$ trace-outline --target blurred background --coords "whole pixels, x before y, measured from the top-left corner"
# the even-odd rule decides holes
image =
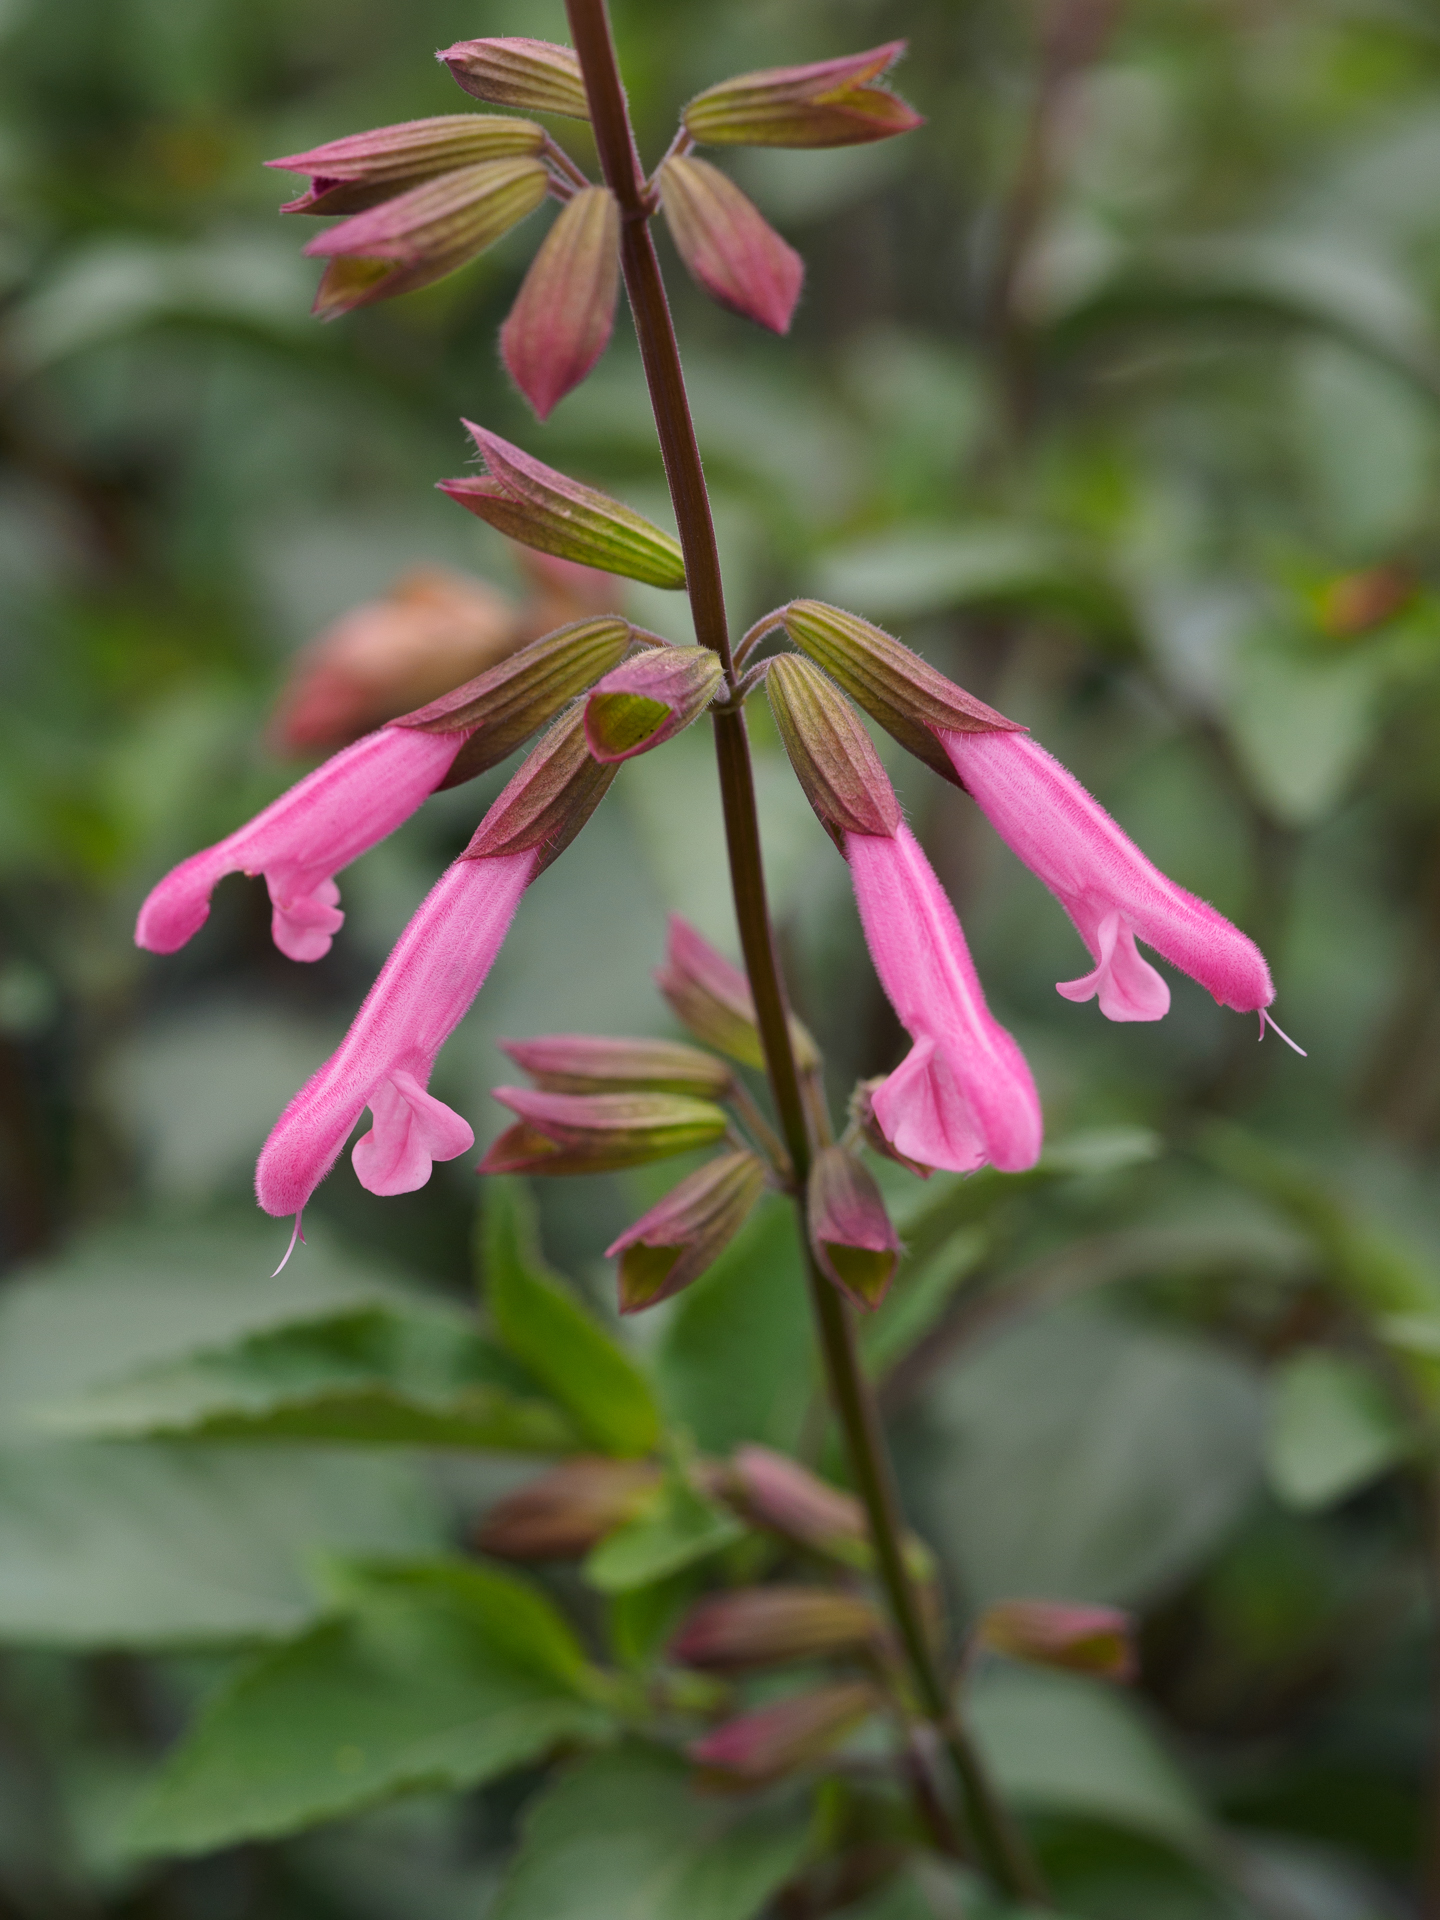
[[[946,1276],[885,1387],[912,1507],[944,1558],[956,1610],[1014,1593],[1125,1604],[1143,1616],[1143,1672],[1133,1713],[1011,1762],[1066,1904],[1081,1915],[1367,1920],[1440,1907],[1433,1853],[1440,1319],[1440,15],[1422,0],[687,0],[616,0],[616,26],[647,161],[660,157],[683,99],[727,73],[910,38],[898,85],[929,118],[921,134],[852,151],[717,155],[809,262],[801,312],[781,343],[706,304],[665,250],[737,626],[802,591],[882,621],[1065,758],[1157,862],[1263,944],[1302,1060],[1178,976],[1165,1023],[1117,1028],[1053,992],[1086,966],[1070,923],[959,793],[892,761],[905,803],[962,915],[993,1007],[1034,1063],[1053,1150],[1036,1178],[896,1193],[918,1251],[948,1247]],[[444,795],[345,876],[346,937],[310,968],[275,954],[260,883],[227,880],[202,935],[165,961],[131,946],[137,904],[171,863],[238,826],[326,750],[604,597],[596,582],[535,569],[432,488],[467,466],[464,413],[671,525],[629,322],[593,377],[538,428],[500,372],[494,340],[549,211],[436,289],[323,326],[311,320],[310,226],[275,215],[301,183],[260,163],[360,128],[465,107],[431,50],[476,34],[566,35],[554,0],[0,1],[0,1260],[0,1916],[481,1916],[520,1791],[420,1800],[295,1841],[165,1865],[136,1859],[120,1836],[138,1783],[237,1647],[305,1619],[315,1551],[433,1540],[482,1497],[473,1475],[340,1449],[166,1451],[37,1437],[26,1396],[95,1378],[119,1351],[159,1351],[188,1288],[270,1272],[285,1237],[249,1199],[253,1158],[280,1106],[335,1043],[397,932],[506,773]],[[503,1036],[671,1031],[649,980],[673,909],[734,950],[710,743],[700,729],[627,768],[591,827],[531,893],[483,997],[440,1061],[435,1089],[491,1137]],[[868,969],[844,871],[753,711],[771,886],[799,1007],[829,1052],[831,1099],[897,1060],[899,1036]],[[317,1196],[301,1292],[373,1267],[463,1300],[479,1186],[467,1158],[404,1200],[365,1195],[344,1163]],[[650,1191],[642,1178],[557,1182],[540,1195],[547,1252],[604,1303],[603,1247]],[[749,1383],[719,1397],[707,1445],[788,1435]],[[623,603],[636,621],[688,638],[677,597],[634,586]],[[795,1285],[773,1233],[749,1254],[773,1301]],[[774,1355],[797,1335],[784,1307],[746,1336]],[[588,165],[586,129],[555,128]]]

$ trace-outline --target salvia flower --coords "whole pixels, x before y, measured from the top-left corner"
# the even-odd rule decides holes
[[[1137,936],[1207,989],[1221,1005],[1262,1015],[1275,996],[1269,970],[1259,948],[1222,915],[1157,869],[1068,770],[1025,734],[942,733],[938,736],[962,781],[999,835],[1062,903],[1096,964],[1080,979],[1058,983],[1057,992],[1075,1002],[1097,997],[1102,1014],[1114,1021],[1147,1021],[1162,1018],[1171,1004],[1168,985],[1136,949]]]
[[[276,1216],[298,1215],[334,1162],[362,1111],[371,1108],[373,1126],[356,1144],[352,1157],[358,1179],[369,1191],[386,1196],[415,1190],[427,1183],[434,1161],[454,1158],[474,1145],[470,1125],[426,1090],[436,1056],[485,981],[540,856],[531,850],[492,859],[455,861],[424,900],[387,960],[341,1045],[287,1106],[264,1145],[257,1168],[256,1194],[264,1210]]]
[[[718,303],[782,336],[788,332],[804,279],[804,260],[772,229],[745,194],[720,169],[693,157],[675,156],[659,169],[658,182],[665,219],[678,251],[697,284]]]
[[[314,961],[326,954],[343,920],[334,875],[400,825],[445,778],[465,738],[464,734],[435,735],[386,726],[333,756],[234,834],[184,861],[153,889],[140,910],[135,937],[139,947],[170,954],[185,944],[207,919],[212,889],[229,872],[264,873],[273,907],[272,928],[276,945],[293,960]]]
[[[733,77],[699,94],[685,109],[682,122],[693,139],[702,143],[818,148],[865,143],[912,130],[923,124],[923,118],[892,92],[872,84],[905,52],[906,42],[895,41],[853,56],[798,66],[765,70]]]
[[[844,843],[867,945],[886,994],[914,1043],[905,1060],[872,1095],[874,1114],[899,1153],[932,1167],[967,1173],[987,1163],[1004,1172],[1033,1167],[1041,1150],[1043,1126],[1040,1104],[1028,1066],[1013,1038],[991,1017],[955,912],[908,827],[901,824],[893,837],[850,833]]]
[[[683,1181],[606,1248],[606,1257],[619,1260],[620,1311],[633,1313],[674,1295],[707,1270],[742,1227],[764,1191],[767,1179],[765,1166],[752,1152],[740,1151],[715,1158]]]
[[[316,316],[328,320],[360,307],[432,284],[469,262],[540,205],[548,192],[550,175],[541,160],[523,155],[484,161],[433,177],[344,220],[307,244],[305,255],[329,259],[313,306]]]

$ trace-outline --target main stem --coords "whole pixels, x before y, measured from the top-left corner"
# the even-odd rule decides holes
[[[820,1272],[810,1249],[805,1211],[812,1142],[768,904],[748,738],[739,706],[714,712],[718,769],[737,922],[774,1104],[794,1172],[800,1238],[833,1403],[844,1431],[855,1481],[867,1514],[878,1570],[921,1711],[943,1740],[963,1787],[971,1832],[983,1865],[1007,1893],[1043,1899],[1043,1886],[968,1740],[955,1720],[905,1562],[898,1496],[873,1396],[860,1364],[850,1308]],[[719,655],[731,693],[736,687],[715,531],[674,330],[644,201],[644,184],[604,0],[565,0],[573,42],[584,76],[601,167],[622,215],[621,260],[686,565],[687,587],[698,641]]]

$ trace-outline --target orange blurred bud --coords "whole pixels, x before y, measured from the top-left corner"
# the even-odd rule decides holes
[[[1382,624],[1404,609],[1417,592],[1418,583],[1413,573],[1403,566],[1389,564],[1345,574],[1329,582],[1320,593],[1318,609],[1321,627],[1333,638],[1343,639],[1355,637]]]

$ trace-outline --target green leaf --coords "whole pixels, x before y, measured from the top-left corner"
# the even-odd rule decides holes
[[[921,1525],[977,1605],[1019,1595],[1128,1605],[1163,1591],[1200,1563],[1248,1501],[1261,1474],[1262,1386],[1251,1369],[1207,1342],[1143,1328],[1088,1304],[1075,1303],[1026,1317],[972,1346],[926,1396],[937,1464],[923,1481]]]
[[[485,1297],[499,1340],[566,1410],[585,1439],[607,1453],[622,1457],[643,1455],[654,1448],[660,1436],[660,1415],[648,1383],[638,1368],[543,1265],[536,1244],[533,1211],[524,1187],[516,1181],[492,1179],[487,1186],[483,1220]]]
[[[790,1797],[762,1801],[696,1794],[686,1765],[673,1756],[634,1742],[581,1763],[539,1797],[527,1816],[521,1848],[501,1890],[490,1920],[682,1920],[754,1920],[772,1894],[800,1867],[806,1851],[810,1821]]]
[[[1273,814],[1287,825],[1304,827],[1324,818],[1339,803],[1376,740],[1382,717],[1381,697],[1394,674],[1390,657],[1374,647],[1329,654],[1308,651],[1282,637],[1258,636],[1237,654],[1227,724],[1252,787]]]
[[[952,1296],[986,1256],[991,1238],[982,1228],[964,1226],[948,1237],[934,1253],[913,1267],[907,1262],[879,1310],[859,1323],[862,1351],[868,1370],[877,1377],[887,1372],[927,1335],[942,1318]]]
[[[1336,1352],[1308,1351],[1290,1357],[1275,1369],[1265,1461],[1270,1482],[1280,1499],[1304,1511],[1325,1507],[1364,1487],[1412,1450],[1412,1439],[1391,1400],[1369,1366]]]
[[[414,1553],[432,1548],[440,1536],[439,1516],[418,1478],[398,1461],[273,1448],[259,1451],[228,1446],[46,1443],[0,1445],[0,1640],[72,1647],[135,1647],[232,1642],[291,1634],[316,1619],[322,1606],[303,1569],[317,1552]]]
[[[796,1444],[816,1380],[811,1318],[800,1267],[793,1210],[783,1199],[768,1197],[716,1264],[677,1299],[659,1345],[655,1363],[658,1386],[669,1415],[689,1428],[703,1451],[726,1452],[745,1440],[789,1450]]]
[[[586,1580],[603,1591],[614,1593],[650,1584],[734,1543],[746,1530],[733,1515],[702,1497],[677,1476],[666,1480],[655,1505],[640,1516],[612,1532],[591,1551],[582,1567]]]
[[[132,1844],[145,1852],[193,1853],[238,1841],[289,1833],[409,1790],[469,1787],[536,1758],[561,1739],[603,1739],[608,1727],[572,1635],[549,1604],[512,1577],[456,1563],[380,1571],[352,1570],[344,1583],[347,1612],[249,1665],[220,1695],[167,1763],[133,1823]]]
[[[576,1430],[508,1356],[480,1336],[467,1317],[442,1306],[373,1307],[265,1334],[168,1364],[136,1371],[67,1401],[36,1409],[33,1419],[46,1429],[78,1436],[288,1440],[566,1452],[580,1444]]]
[[[1205,1853],[1211,1833],[1202,1805],[1155,1738],[1144,1715],[1127,1696],[1100,1682],[1048,1671],[996,1666],[977,1678],[964,1709],[967,1725],[991,1766],[1001,1793],[1021,1808],[1096,1819],[1160,1839],[1190,1853]]]

